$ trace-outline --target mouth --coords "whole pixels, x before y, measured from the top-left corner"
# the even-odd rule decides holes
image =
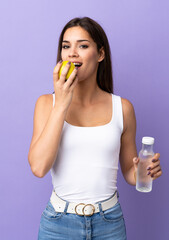
[[[73,63],[75,66],[76,67],[80,68],[82,65],[82,63],[78,62],[73,62]]]

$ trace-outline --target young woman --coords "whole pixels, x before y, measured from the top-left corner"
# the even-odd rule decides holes
[[[118,200],[117,183],[118,160],[120,159],[121,170],[126,181],[132,185],[136,185],[135,174],[139,160],[137,156],[135,139],[136,131],[136,123],[134,110],[132,105],[128,100],[113,94],[113,87],[111,61],[109,45],[105,32],[100,25],[90,18],[85,17],[83,18],[76,18],[67,23],[60,36],[58,49],[57,64],[54,69],[53,74],[54,93],[40,96],[36,103],[34,115],[34,128],[28,158],[33,174],[38,177],[43,178],[50,169],[51,173],[53,186],[53,191],[46,207],[42,214],[40,223],[38,239],[42,240],[55,239],[70,239],[77,240],[83,239],[126,240],[126,230],[123,215],[120,204]],[[154,179],[158,178],[162,173],[159,160],[160,154],[157,153],[153,158],[154,160],[149,167],[152,168],[146,172]],[[66,76],[72,61],[76,67],[68,78],[66,81]],[[70,61],[63,70],[59,79],[59,71],[64,60]]]

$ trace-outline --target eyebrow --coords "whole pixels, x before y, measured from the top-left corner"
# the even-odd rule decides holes
[[[81,42],[86,41],[91,42],[88,40],[83,39],[81,40],[77,40],[77,42]],[[67,43],[71,43],[69,41],[65,40],[61,41],[64,43],[64,42]]]

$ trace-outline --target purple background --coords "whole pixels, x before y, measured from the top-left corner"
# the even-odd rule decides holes
[[[169,7],[169,1],[145,0],[120,1],[111,0],[107,1],[89,0],[82,1],[32,0],[5,0],[0,2],[0,79],[1,83],[0,92],[1,96],[0,107],[1,122],[0,127],[0,155],[1,159],[0,178],[0,239],[5,240],[13,239],[20,240],[32,240],[37,239],[39,225],[41,214],[44,209],[51,194],[52,188],[50,172],[42,180],[34,176],[30,169],[27,157],[33,129],[33,116],[35,103],[38,97],[43,94],[52,93],[53,89],[52,74],[56,59],[58,38],[62,28],[71,18],[88,16],[99,22],[107,34],[111,46],[115,92],[114,93],[130,100],[134,105],[137,121],[137,151],[141,149],[141,138],[146,135],[155,137],[155,143],[154,150],[161,153],[161,164],[163,171],[162,177],[153,182],[153,192],[145,194],[137,192],[134,187],[127,184],[119,170],[118,179],[119,199],[121,203],[126,223],[128,239],[133,240],[169,240],[169,202],[168,173],[169,169],[167,152],[169,128],[168,124],[169,110]]]

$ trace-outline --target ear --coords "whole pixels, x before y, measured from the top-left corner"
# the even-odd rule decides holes
[[[105,55],[104,47],[101,47],[99,51],[99,57],[98,62],[100,62],[104,59]]]

